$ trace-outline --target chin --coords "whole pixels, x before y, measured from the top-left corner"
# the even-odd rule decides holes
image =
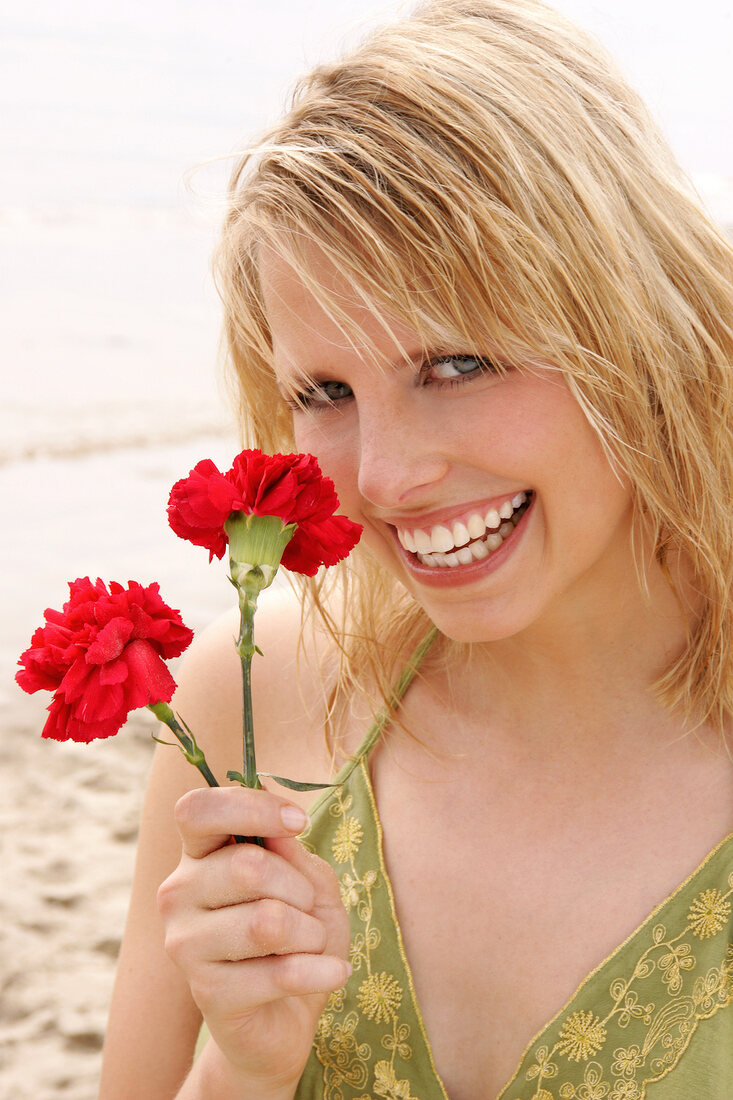
[[[534,615],[520,613],[518,609],[492,610],[488,607],[480,613],[478,607],[474,607],[471,613],[456,613],[456,609],[434,609],[423,604],[424,609],[440,632],[446,637],[458,643],[467,644],[488,644],[507,640],[521,635],[534,622]]]

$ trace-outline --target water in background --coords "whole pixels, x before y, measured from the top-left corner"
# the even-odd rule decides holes
[[[38,0],[24,15],[19,6],[0,15],[0,139],[6,153],[0,190],[0,292],[4,316],[0,389],[0,464],[40,455],[71,456],[216,432],[232,418],[216,377],[218,306],[208,269],[226,171],[221,162],[199,172],[189,194],[184,181],[187,170],[226,153],[277,116],[293,76],[355,37],[359,29],[393,15],[403,4],[363,2],[351,9],[336,0],[316,0],[303,7],[294,0],[273,0],[265,6],[244,0],[130,0],[124,5],[100,5],[91,0]],[[625,60],[633,78],[648,80],[651,97],[673,139],[676,131],[715,215],[733,226],[733,172],[725,127],[731,120],[729,65],[730,13],[709,0],[696,9],[695,27],[685,27],[685,66],[678,64],[680,26],[657,0],[640,5],[566,0],[559,5],[601,32],[616,53],[625,48],[629,25],[638,31]],[[699,30],[709,37],[703,53],[693,38]]]

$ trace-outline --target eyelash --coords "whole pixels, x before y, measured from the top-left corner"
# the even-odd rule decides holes
[[[423,379],[422,385],[438,386],[439,388],[461,386],[486,374],[500,373],[502,369],[494,362],[485,357],[464,354],[462,355],[443,355],[424,361],[419,368],[418,377]],[[340,402],[348,399],[352,394],[348,386],[335,380],[328,380],[286,398],[286,402],[294,412],[316,412],[335,408]],[[425,379],[431,369],[443,364],[470,361],[476,363],[476,368],[463,374],[448,378],[439,377],[431,381]],[[325,396],[325,390],[330,386],[342,386],[350,391],[336,398]],[[317,398],[320,393],[324,395],[322,399]]]

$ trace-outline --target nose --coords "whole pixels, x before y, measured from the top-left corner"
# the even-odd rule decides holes
[[[359,456],[358,485],[361,496],[378,508],[387,509],[420,504],[447,473],[450,461],[442,452],[435,432],[416,415],[414,407],[408,412],[398,403],[384,403],[366,404],[362,402],[359,412]]]

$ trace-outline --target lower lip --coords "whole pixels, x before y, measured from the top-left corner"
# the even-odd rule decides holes
[[[411,574],[423,585],[433,587],[450,587],[469,584],[491,573],[502,566],[518,544],[521,539],[534,506],[534,496],[530,505],[524,513],[511,534],[503,541],[500,547],[490,553],[488,557],[465,565],[451,566],[425,566],[414,555],[404,550],[398,542],[398,546]]]

